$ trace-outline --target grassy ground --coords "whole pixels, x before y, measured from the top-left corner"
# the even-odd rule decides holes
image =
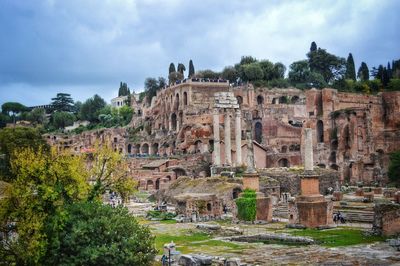
[[[365,244],[372,243],[378,241],[384,241],[386,238],[379,236],[370,236],[364,235],[362,229],[356,229],[342,228],[338,227],[340,228],[327,230],[307,229],[302,230],[292,229],[287,231],[289,234],[297,236],[303,236],[310,237],[319,242],[323,246],[328,247],[351,246],[349,245]]]

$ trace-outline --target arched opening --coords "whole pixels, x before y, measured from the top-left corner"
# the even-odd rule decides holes
[[[179,94],[177,93],[175,97],[175,110],[178,110],[179,108]]]
[[[167,181],[171,181],[171,176],[167,175],[169,176],[167,176],[165,177],[169,180]]]
[[[143,154],[148,155],[149,153],[149,145],[146,143],[144,143],[141,148],[141,154]]]
[[[134,147],[133,152],[135,154],[139,154],[140,152],[140,144],[136,144]]]
[[[147,180],[146,187],[147,190],[152,189],[154,188],[154,184],[152,180]]]
[[[131,154],[132,150],[132,145],[130,144],[128,144],[127,148],[128,154]]]
[[[174,173],[175,173],[176,177],[177,178],[181,176],[186,176],[186,171],[184,169],[180,168],[175,168],[177,169],[173,169]]]
[[[114,142],[115,144],[118,140],[115,136],[114,138]]]
[[[201,140],[197,140],[195,143],[195,153],[201,153],[202,149],[202,144],[203,144]]]
[[[158,153],[159,148],[159,144],[158,143],[154,143],[152,146],[152,153],[153,155],[157,155]]]
[[[174,112],[171,116],[171,120],[172,128],[173,131],[176,131],[177,127],[177,116]]]
[[[261,122],[256,122],[255,124],[255,128],[254,133],[255,131],[254,135],[255,133],[254,139],[256,142],[261,143],[262,141],[262,126]]]
[[[160,189],[160,178],[158,178],[155,183],[155,189],[158,190]]]
[[[237,199],[239,196],[239,194],[243,191],[239,188],[234,188],[232,192],[232,197],[233,199]]]
[[[287,104],[287,97],[285,96],[281,96],[279,99],[279,103],[282,104]]]
[[[281,153],[286,153],[287,151],[287,146],[282,146],[281,151]]]
[[[334,170],[338,170],[339,169],[338,165],[334,164],[333,164],[329,167]]]
[[[277,104],[278,102],[277,98],[273,98],[272,103],[273,104]]]
[[[188,105],[187,92],[184,92],[183,95],[183,102],[184,106]]]
[[[350,147],[350,132],[349,127],[350,126],[346,125],[343,132],[343,137],[345,148],[345,149],[349,149]]]
[[[300,103],[299,102],[300,98],[297,96],[293,96],[291,99],[291,103],[294,104]]]
[[[326,165],[324,164],[318,164],[316,165],[320,168],[326,168]]]
[[[329,159],[330,162],[335,164],[336,162],[336,152],[332,151],[334,152],[331,152]]]
[[[320,143],[324,142],[324,133],[323,122],[320,120],[319,119],[316,126],[317,136],[317,142]]]
[[[212,208],[212,207],[211,203],[207,203],[207,211],[211,212]]]
[[[338,141],[337,140],[333,140],[331,143],[331,150],[335,150],[335,152],[338,148]]]
[[[279,160],[278,163],[279,167],[289,167],[289,161],[285,158],[283,158]]]
[[[262,105],[264,103],[264,99],[262,95],[258,95],[257,98],[257,103],[258,105]]]
[[[235,97],[237,98],[237,101],[240,106],[243,102],[243,98],[240,96]]]

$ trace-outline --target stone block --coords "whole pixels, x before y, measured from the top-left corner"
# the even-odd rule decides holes
[[[374,194],[382,194],[383,192],[383,191],[382,187],[377,187],[373,189]]]
[[[373,202],[374,200],[374,192],[365,192],[364,195],[364,201],[367,202]]]
[[[242,177],[243,183],[243,188],[246,189],[252,189],[256,191],[259,191],[259,175],[256,173],[252,174],[248,173],[244,173],[246,174],[243,174],[243,179]]]
[[[356,197],[357,196],[363,197],[364,196],[364,192],[362,188],[357,188],[356,192],[355,193]]]
[[[332,200],[335,201],[341,201],[343,198],[343,192],[339,191],[334,191],[333,194]]]
[[[258,220],[270,222],[272,221],[272,201],[270,197],[259,197],[256,199],[257,211],[256,216],[256,220]]]

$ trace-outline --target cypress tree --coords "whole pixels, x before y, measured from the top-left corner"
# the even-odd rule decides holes
[[[169,70],[169,74],[173,73],[171,72],[176,72],[175,66],[174,63],[170,63]]]
[[[345,74],[346,79],[351,79],[355,81],[356,79],[356,75],[354,62],[353,57],[351,53],[350,52],[347,59],[346,68],[346,76]]]
[[[190,58],[189,65],[189,69],[188,78],[190,78],[194,75],[195,71],[193,63],[191,59]]]
[[[314,40],[311,44],[310,48],[310,52],[313,52],[317,50],[317,46]]]

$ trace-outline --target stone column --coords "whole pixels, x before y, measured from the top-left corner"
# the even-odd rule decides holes
[[[236,150],[236,166],[240,166],[242,163],[241,143],[241,113],[240,109],[236,109],[235,114],[235,132]]]
[[[168,128],[169,126],[168,130],[171,131],[172,131],[172,115],[173,114],[169,115],[168,124]]]
[[[313,154],[312,135],[312,129],[308,128],[305,128],[304,133],[305,131],[305,139],[304,158],[304,170],[307,171],[313,171]]]
[[[229,111],[226,111],[224,121],[224,132],[225,150],[225,164],[228,165],[232,165],[231,154],[231,132],[230,121],[231,123],[230,115]]]
[[[220,157],[220,140],[219,121],[219,110],[216,108],[214,108],[213,113],[213,125],[214,141],[214,145],[213,164],[216,166],[220,166],[221,162]]]

